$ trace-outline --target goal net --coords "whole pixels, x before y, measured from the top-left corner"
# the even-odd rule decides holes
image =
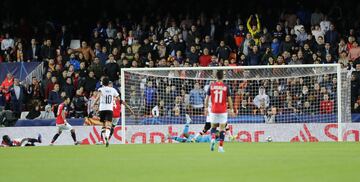
[[[162,125],[178,125],[186,123],[185,115],[189,114],[192,120],[191,124],[198,125],[197,130],[202,129],[202,125],[207,121],[204,115],[204,102],[209,84],[216,81],[215,74],[217,70],[223,70],[225,75],[224,81],[230,88],[236,116],[228,118],[228,123],[235,126],[232,132],[236,134],[244,134],[238,131],[243,127],[252,127],[261,131],[269,125],[278,132],[278,138],[287,133],[294,132],[295,140],[312,141],[309,127],[313,123],[336,123],[351,122],[350,103],[350,81],[348,73],[341,70],[340,65],[334,64],[329,65],[324,64],[320,65],[292,65],[270,66],[222,67],[190,67],[168,68],[130,68],[121,70],[121,96],[135,112],[135,117],[123,107],[122,118],[122,136],[130,141],[131,135],[126,134],[125,126],[136,126],[145,130]],[[296,126],[288,124],[302,124],[303,131],[290,131]],[[335,134],[341,136],[341,125],[338,125]],[[262,132],[263,137],[267,137],[267,133]],[[244,141],[242,137],[238,136],[239,141]],[[342,140],[339,136],[337,140]]]

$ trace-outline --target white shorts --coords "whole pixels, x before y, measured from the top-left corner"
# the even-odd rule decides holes
[[[57,126],[59,131],[62,131],[74,129],[72,127],[68,122],[66,125],[64,124],[55,125]]]
[[[120,118],[113,118],[112,121],[112,125],[117,125]]]
[[[227,123],[228,113],[209,113],[210,121],[211,123],[216,124],[223,124]]]

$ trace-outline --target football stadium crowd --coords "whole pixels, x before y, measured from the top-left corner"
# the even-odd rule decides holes
[[[351,81],[351,107],[353,113],[360,113],[360,99],[359,95],[360,81],[360,50],[359,43],[360,39],[359,18],[360,6],[349,1],[340,4],[335,1],[319,1],[327,4],[319,7],[299,2],[290,2],[285,6],[271,5],[272,1],[256,1],[276,8],[269,10],[265,8],[240,8],[232,7],[233,1],[225,2],[215,11],[215,5],[208,9],[201,5],[207,1],[192,2],[195,12],[182,7],[157,8],[155,3],[140,1],[138,7],[133,11],[126,9],[125,1],[106,5],[125,7],[118,9],[119,15],[114,12],[98,12],[88,16],[75,13],[76,9],[63,10],[66,16],[74,12],[72,18],[63,18],[61,22],[55,18],[42,18],[34,21],[31,17],[5,16],[0,22],[0,40],[1,44],[0,59],[1,63],[22,62],[44,62],[45,73],[42,80],[33,78],[32,83],[26,85],[9,73],[1,85],[0,105],[7,110],[13,110],[19,118],[21,111],[30,111],[27,118],[31,119],[49,116],[40,116],[40,110],[55,110],[65,96],[71,97],[71,117],[84,117],[94,112],[94,94],[101,85],[100,79],[106,76],[111,80],[115,87],[119,89],[120,69],[126,68],[183,67],[234,66],[269,65],[282,65],[340,63],[344,70],[353,70]],[[326,75],[320,78],[311,78],[301,77],[294,79],[237,81],[230,83],[237,115],[264,115],[269,112],[280,114],[292,113],[317,114],[330,114],[336,112],[336,75]],[[186,112],[199,115],[203,113],[206,82],[191,80],[193,81],[164,82],[151,78],[145,81],[143,90],[133,88],[127,97],[131,107],[145,106],[143,114],[148,115],[155,115],[170,116],[182,115]],[[81,40],[81,48],[70,48],[71,40]],[[354,11],[345,11],[345,7],[350,7]],[[149,7],[154,9],[146,8],[142,11],[141,6]],[[42,15],[39,11],[34,17]],[[251,1],[249,7],[255,6]]]

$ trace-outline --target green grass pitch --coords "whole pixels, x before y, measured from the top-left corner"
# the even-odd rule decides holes
[[[109,149],[101,145],[93,146],[67,146],[12,148],[0,148],[0,182],[110,182],[140,182],[144,181],[155,182],[189,182],[193,181],[200,182],[224,181],[239,182],[253,181],[260,182],[328,182],[351,181],[360,181],[360,145],[356,143],[225,143],[226,153],[209,152],[209,144],[163,144],[141,145],[110,145]]]

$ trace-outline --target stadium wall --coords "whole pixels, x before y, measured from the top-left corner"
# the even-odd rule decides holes
[[[231,132],[235,135],[237,135],[236,141],[243,142],[265,142],[267,137],[271,136],[272,140],[275,142],[328,142],[337,141],[337,124],[333,123],[307,123],[305,124],[235,124],[231,125]],[[167,139],[168,134],[176,136],[180,135],[183,129],[184,125],[129,125],[126,129],[126,143],[133,144],[158,143],[172,143],[173,141]],[[56,132],[58,128],[49,126],[51,127],[12,127],[0,128],[0,136],[6,134],[13,138],[35,137],[40,133],[43,137],[43,143],[39,145],[48,145],[53,136]],[[83,142],[81,144],[95,144],[100,142],[100,126],[75,126],[78,140]],[[359,141],[360,123],[343,123],[343,141]],[[63,132],[56,142],[57,145],[73,145],[73,143],[69,132]],[[120,144],[122,140],[121,135],[121,128],[119,125],[115,130],[114,135],[110,142],[113,144]],[[204,125],[191,125],[190,128],[191,133],[199,132]]]

